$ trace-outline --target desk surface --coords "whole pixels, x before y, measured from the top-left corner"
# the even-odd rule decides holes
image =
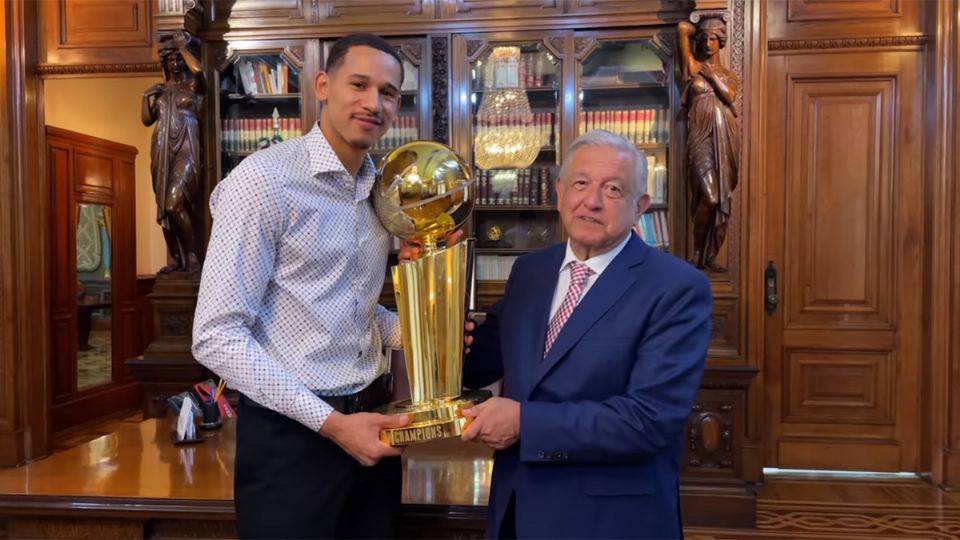
[[[235,422],[226,420],[222,429],[210,432],[197,430],[205,439],[204,443],[178,446],[172,443],[169,420],[152,418],[137,425],[124,426],[118,431],[20,468],[0,470],[0,507],[15,500],[38,499],[86,500],[105,499],[140,499],[178,501],[206,501],[224,509],[232,507],[235,442]],[[485,447],[454,440],[409,446],[403,455],[404,471],[403,504],[423,505],[486,506],[492,467],[491,453]]]

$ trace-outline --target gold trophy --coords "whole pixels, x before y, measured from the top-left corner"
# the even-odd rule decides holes
[[[451,246],[437,246],[439,241],[467,221],[474,204],[474,181],[470,167],[450,147],[431,141],[415,141],[400,146],[383,157],[371,195],[377,216],[389,233],[422,245],[421,257],[417,261],[401,263],[391,269],[402,334],[402,341],[411,399],[390,403],[379,411],[388,414],[409,414],[409,423],[403,427],[382,430],[380,439],[389,445],[397,446],[459,436],[467,423],[460,411],[486,399],[491,393],[482,390],[462,393],[462,374],[467,284],[468,242],[459,242]]]

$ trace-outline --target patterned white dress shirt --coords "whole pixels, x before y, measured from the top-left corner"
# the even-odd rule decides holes
[[[348,173],[317,125],[307,134],[248,156],[217,186],[210,198],[213,227],[203,269],[193,331],[193,357],[226,380],[228,385],[262,405],[295,420],[317,432],[333,409],[317,395],[349,395],[366,387],[386,369],[381,346],[400,347],[400,328],[396,315],[376,303],[386,274],[389,236],[374,214],[369,195],[375,179],[374,164],[368,155],[356,179]]]

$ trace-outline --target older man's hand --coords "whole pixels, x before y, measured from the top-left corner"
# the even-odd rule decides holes
[[[479,441],[496,450],[502,450],[512,445],[519,440],[520,432],[520,404],[513,400],[501,397],[493,397],[469,409],[463,411],[464,416],[470,418],[471,422],[461,435],[462,440],[469,441]]]

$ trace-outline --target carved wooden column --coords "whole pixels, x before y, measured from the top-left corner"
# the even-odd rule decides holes
[[[931,65],[934,85],[929,159],[930,177],[929,206],[932,210],[930,293],[927,308],[928,315],[930,378],[932,441],[931,473],[934,482],[945,488],[960,489],[960,281],[957,277],[960,270],[960,221],[955,212],[960,206],[960,161],[956,156],[957,145],[960,141],[960,122],[957,117],[958,64],[960,59],[960,8],[956,0],[943,0],[936,7],[935,42]]]
[[[38,85],[35,73],[37,48],[37,2],[3,2],[0,6],[0,162],[0,325],[0,466],[10,466],[40,457],[47,452],[47,423],[49,400],[46,375],[49,364],[47,337],[48,328],[47,277],[45,263],[49,237],[46,177],[43,173],[38,128]]]

